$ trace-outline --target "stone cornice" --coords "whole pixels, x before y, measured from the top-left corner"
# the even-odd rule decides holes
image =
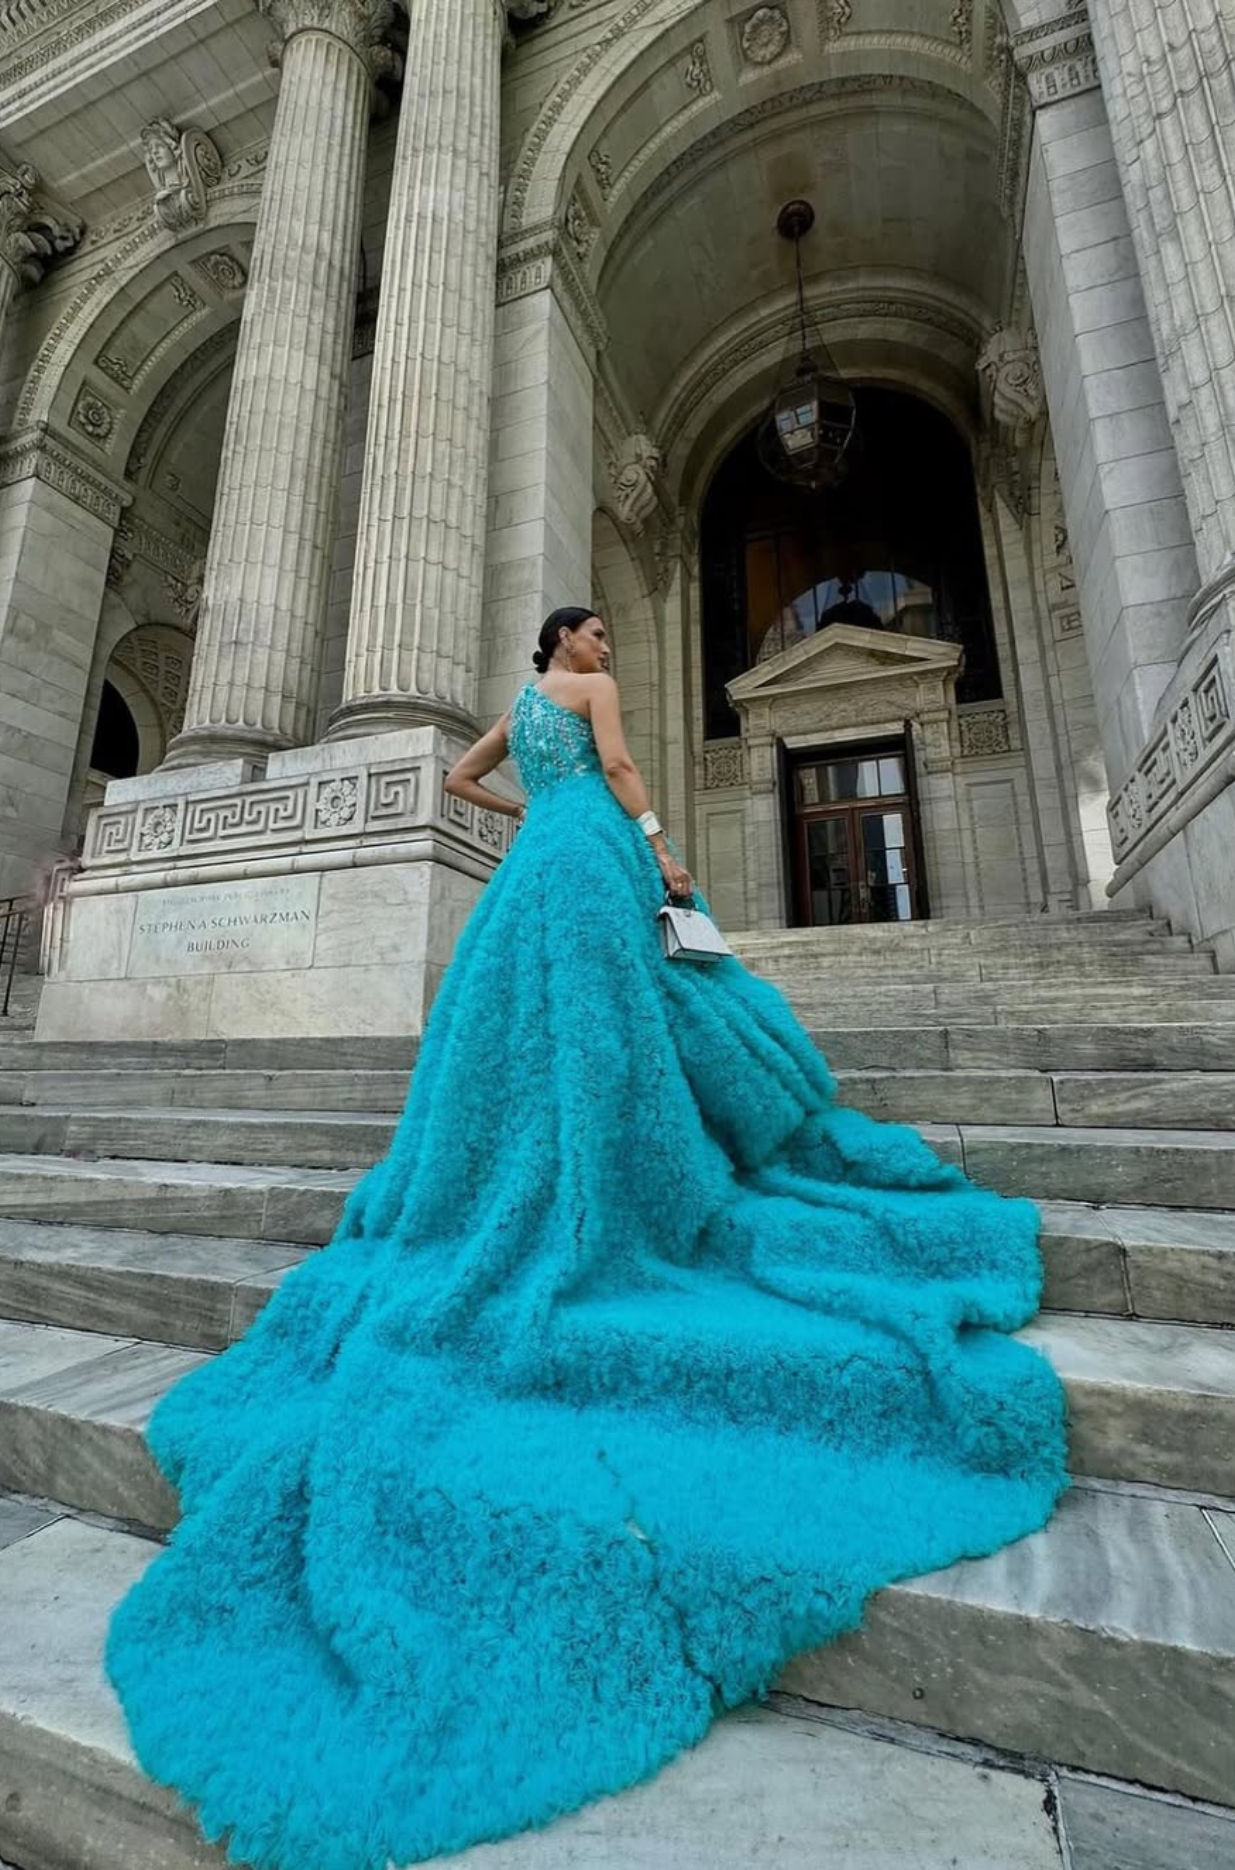
[[[500,306],[551,287],[555,292],[586,355],[604,350],[609,337],[604,317],[574,251],[570,239],[558,225],[552,222],[524,230],[500,243],[497,279],[497,299]]]
[[[0,487],[34,477],[59,491],[85,511],[115,527],[124,509],[131,504],[132,496],[128,489],[82,458],[75,449],[40,424],[11,436],[0,448]]]
[[[1025,80],[1031,102],[1035,110],[1069,97],[1100,87],[1100,76],[1086,9],[1079,5],[1062,16],[1016,35],[1012,42],[1015,61]]]

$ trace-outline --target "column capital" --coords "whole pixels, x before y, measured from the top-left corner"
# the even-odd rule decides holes
[[[271,47],[272,62],[281,62],[283,44],[300,32],[315,31],[327,33],[343,42],[365,62],[375,78],[396,69],[396,55],[384,41],[394,16],[393,0],[257,0],[258,10],[278,28],[282,39]]]
[[[81,237],[82,223],[74,217],[58,213],[44,204],[35,203],[40,176],[32,165],[22,162],[14,171],[0,166],[0,257],[11,269],[21,283],[32,285],[39,283],[49,262],[72,248]]]

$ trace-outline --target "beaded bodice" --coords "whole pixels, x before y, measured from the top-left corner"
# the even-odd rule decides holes
[[[530,797],[571,776],[602,770],[590,722],[578,713],[554,701],[531,682],[518,693],[512,706],[508,741],[525,791]]]

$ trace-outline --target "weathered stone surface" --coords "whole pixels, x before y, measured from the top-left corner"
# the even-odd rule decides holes
[[[966,1563],[879,1594],[871,1603],[864,1632],[792,1661],[778,1685],[805,1696],[930,1726],[1098,1772],[1115,1773],[1204,1798],[1226,1799],[1235,1775],[1235,1571],[1196,1507],[1078,1489],[1068,1496],[1049,1528],[984,1561]]]
[[[1228,1870],[1235,1861],[1235,1814],[1224,1814],[1153,1796],[1139,1789],[1097,1783],[1061,1773],[1057,1781],[1061,1829],[1067,1841],[1072,1870]]]

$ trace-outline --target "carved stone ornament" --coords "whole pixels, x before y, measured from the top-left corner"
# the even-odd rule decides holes
[[[759,7],[745,19],[741,27],[739,37],[742,53],[749,64],[760,66],[771,64],[783,53],[790,39],[790,25],[784,9],[779,6],[765,5]]]
[[[687,90],[698,99],[712,94],[713,82],[705,41],[700,40],[691,47],[688,61],[683,70],[683,80]]]
[[[49,262],[74,248],[81,236],[84,226],[74,217],[61,215],[35,203],[35,193],[39,184],[38,171],[31,165],[23,162],[12,172],[0,167],[0,258],[7,262],[23,283],[38,285]]]
[[[364,60],[374,78],[401,75],[401,61],[385,39],[394,18],[393,0],[257,0],[259,10],[277,26],[286,41],[298,32],[315,29],[331,33],[349,46]],[[269,52],[272,63],[281,63],[282,47],[276,43]]]
[[[639,432],[628,437],[610,468],[618,518],[636,534],[641,534],[647,521],[658,506],[655,478],[662,461],[661,451],[646,433]]]
[[[993,420],[1000,429],[1009,432],[1012,440],[1018,445],[1027,439],[1044,410],[1044,392],[1037,343],[1032,333],[1010,327],[993,332],[977,360],[977,368]]]
[[[222,161],[214,144],[206,133],[193,127],[182,130],[167,119],[159,117],[144,125],[140,133],[141,154],[154,188],[154,214],[169,231],[180,234],[204,223],[209,189],[217,184],[222,175]]]
[[[522,22],[528,22],[547,16],[553,9],[556,0],[505,0],[506,8],[511,17]]]
[[[586,262],[597,239],[599,231],[590,219],[580,198],[576,195],[569,200],[564,217],[564,229],[573,251],[580,262]]]

